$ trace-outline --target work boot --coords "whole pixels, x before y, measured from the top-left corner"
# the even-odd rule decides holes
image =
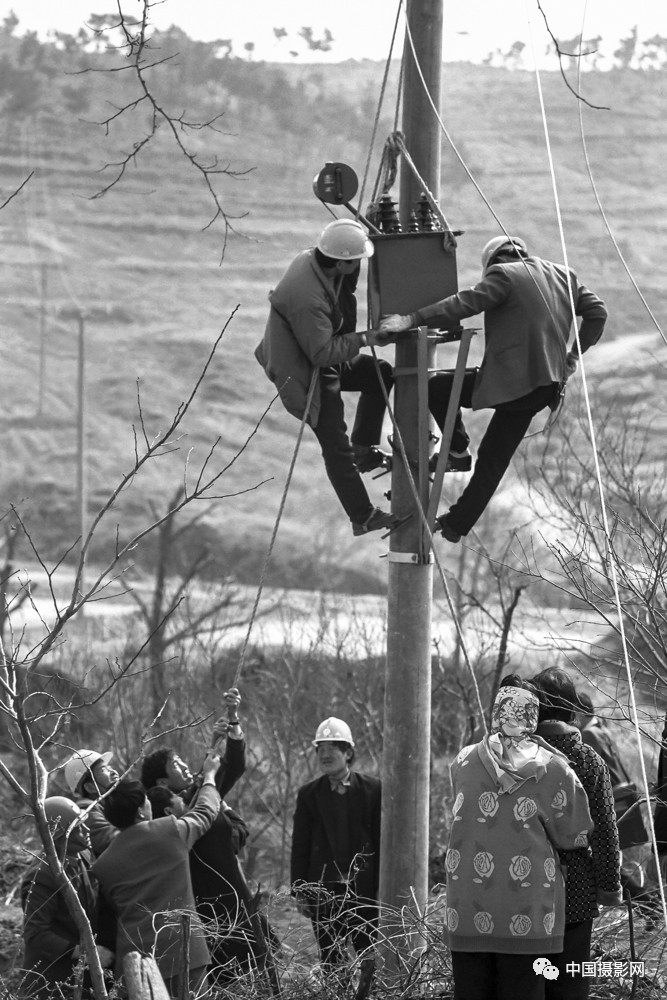
[[[462,452],[449,451],[448,459],[445,472],[467,472],[471,470],[472,466],[472,457],[470,451],[467,449]],[[429,470],[431,473],[435,472],[439,456],[439,452],[435,452],[431,457],[429,461]]]
[[[451,525],[448,520],[448,515],[444,514],[436,518],[435,525],[436,530],[439,530],[444,538],[451,543],[458,543],[461,539],[461,534],[456,531]]]
[[[382,451],[378,446],[353,445],[354,459],[359,472],[363,474],[368,473],[376,469],[381,468],[389,472],[391,468],[391,454]]]
[[[359,536],[373,531],[385,529],[393,529],[399,522],[399,518],[392,513],[383,511],[376,506],[364,523],[352,523],[354,536]]]

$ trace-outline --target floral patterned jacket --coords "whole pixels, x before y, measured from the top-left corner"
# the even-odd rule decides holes
[[[586,793],[571,767],[558,755],[553,755],[541,780],[529,779],[512,792],[501,793],[487,764],[481,743],[463,748],[450,767],[455,798],[452,827],[446,859],[447,881],[446,931],[451,951],[546,955],[562,952],[565,902],[564,881],[558,858],[558,850],[585,847],[592,824]]]

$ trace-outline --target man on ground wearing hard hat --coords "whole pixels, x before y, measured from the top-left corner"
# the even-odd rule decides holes
[[[313,742],[322,776],[307,783],[298,790],[293,825],[291,860],[291,885],[300,910],[311,919],[319,948],[322,971],[326,974],[346,974],[348,942],[358,954],[368,952],[362,963],[362,978],[357,996],[365,995],[373,975],[374,959],[371,953],[375,940],[379,866],[381,803],[381,782],[377,778],[351,770],[354,754],[354,743],[349,726],[341,720],[331,716],[319,725]]]
[[[315,247],[302,252],[293,261],[270,296],[271,307],[265,333],[254,354],[269,378],[276,386],[286,410],[299,419],[305,416],[320,444],[327,475],[357,535],[396,526],[396,517],[373,506],[359,472],[369,472],[385,464],[387,457],[378,448],[386,406],[381,377],[388,394],[394,383],[390,364],[379,360],[379,373],[373,358],[359,353],[362,347],[388,343],[389,335],[381,336],[375,331],[356,333],[356,288],[361,260],[372,256],[374,248],[361,225],[352,219],[338,219],[325,227]],[[341,391],[357,391],[360,397],[350,443],[345,422]],[[317,376],[309,403],[311,383],[316,371]]]
[[[24,951],[22,967],[26,973],[20,988],[21,996],[36,1000],[49,1000],[52,996],[68,996],[66,984],[71,982],[81,949],[79,931],[70,912],[63,892],[43,854],[26,870],[21,883],[21,899],[24,915],[23,933]],[[45,799],[44,809],[57,852],[67,875],[95,932],[97,897],[96,884],[91,880],[89,855],[90,839],[81,809],[63,795]],[[102,968],[112,965],[114,953],[99,943],[97,948]]]
[[[478,284],[407,316],[391,315],[380,322],[380,330],[397,333],[441,315],[454,326],[463,319],[483,312],[485,316],[485,349],[481,368],[466,370],[459,405],[476,409],[491,408],[495,411],[481,442],[471,481],[453,506],[435,521],[445,540],[456,543],[474,527],[500,483],[535,414],[546,407],[557,408],[563,386],[577,368],[580,344],[582,354],[601,338],[608,312],[600,298],[580,284],[574,272],[563,266],[529,254],[525,242],[519,237],[497,236],[488,242],[482,252],[483,275]],[[438,425],[443,427],[454,374],[442,373],[429,380],[429,406]],[[456,452],[464,452],[469,440],[459,410],[451,447]],[[578,335],[568,353],[568,341],[575,316],[583,318]]]
[[[113,755],[110,751],[102,753],[88,749],[79,749],[65,763],[63,767],[65,781],[81,809],[85,811],[91,806],[86,817],[86,825],[89,831],[93,853],[97,857],[106,849],[118,832],[106,819],[99,798],[120,780],[118,773],[109,763]]]

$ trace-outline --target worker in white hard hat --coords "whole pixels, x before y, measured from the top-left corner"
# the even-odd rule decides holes
[[[21,900],[24,916],[23,930],[24,950],[22,965],[25,974],[19,995],[37,1000],[70,995],[65,984],[70,985],[81,948],[79,930],[71,914],[63,892],[43,853],[24,873],[21,883]],[[51,796],[44,801],[44,810],[58,856],[95,933],[96,929],[97,891],[95,883],[90,876],[90,840],[82,810],[65,796]],[[98,943],[98,954],[103,968],[111,965],[114,955],[109,948]]]
[[[488,241],[482,252],[482,278],[477,284],[407,316],[393,315],[381,320],[380,329],[395,333],[416,326],[436,316],[445,318],[440,325],[455,327],[464,319],[484,312],[485,344],[482,365],[465,371],[459,406],[475,409],[491,408],[495,411],[482,439],[471,480],[459,498],[435,524],[447,541],[455,543],[472,530],[498,487],[535,414],[547,407],[557,410],[567,381],[577,368],[579,356],[600,340],[608,314],[602,299],[580,283],[573,270],[530,254],[523,238],[501,234]],[[429,408],[442,429],[453,384],[453,373],[440,373],[429,380]],[[456,453],[464,453],[470,441],[458,411],[451,447]],[[581,317],[578,334],[567,349],[573,325]]]
[[[100,799],[119,779],[118,771],[109,764],[113,756],[112,752],[100,752],[89,749],[80,749],[75,751],[62,767],[65,780],[78,805],[87,813],[86,822],[90,835],[93,853],[96,857],[109,846],[118,831],[105,819]]]
[[[327,475],[357,535],[395,526],[396,518],[373,505],[360,474],[388,464],[389,457],[378,448],[386,407],[385,395],[394,385],[391,365],[361,353],[362,347],[384,345],[390,338],[375,331],[355,332],[357,323],[355,292],[362,260],[373,255],[374,247],[360,223],[350,219],[338,219],[326,225],[313,248],[303,251],[294,259],[269,297],[271,306],[264,336],[254,354],[275,386],[286,409],[299,420],[305,418],[320,443]],[[349,438],[346,427],[342,391],[360,392],[353,430]]]
[[[362,976],[368,987],[374,971],[373,949],[376,939],[380,840],[381,784],[379,779],[352,769],[355,747],[349,725],[339,718],[329,717],[318,726],[313,742],[321,775],[298,789],[293,825],[291,860],[291,885],[299,910],[311,919],[320,954],[321,967],[325,974],[346,977],[349,963],[348,946],[361,958]]]

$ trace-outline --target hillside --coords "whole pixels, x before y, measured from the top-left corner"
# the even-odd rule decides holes
[[[6,68],[19,65],[18,40],[3,38],[0,98],[4,102],[0,152],[3,201],[32,172],[30,182],[0,213],[3,244],[1,362],[6,381],[0,411],[3,432],[0,504],[19,501],[38,545],[52,557],[68,548],[76,534],[74,507],[76,440],[76,365],[79,310],[85,313],[87,438],[92,513],[98,509],[132,459],[137,411],[137,378],[149,438],[163,428],[196,379],[213,341],[234,309],[238,307],[187,423],[179,452],[154,464],[118,503],[103,537],[111,545],[117,521],[125,534],[144,517],[152,500],[161,509],[179,485],[187,453],[195,470],[219,435],[220,464],[226,464],[247,439],[274,393],[252,356],[265,322],[268,292],[295,253],[309,244],[330,217],[312,195],[312,179],[327,160],[346,160],[362,176],[383,66],[366,62],[327,66],[274,66],[227,59],[194,75],[191,59],[167,63],[153,73],[155,94],[173,115],[200,122],[222,113],[215,130],[187,130],[184,140],[205,159],[240,173],[213,178],[226,214],[236,218],[221,262],[222,228],[206,226],[216,211],[200,174],[183,155],[164,125],[104,197],[94,197],[115,174],[104,165],[118,162],[145,134],[151,118],[143,105],[103,127],[98,124],[137,95],[129,74],[70,74],[85,56],[48,53],[45,81],[33,100],[17,100],[17,84]],[[659,265],[667,249],[664,173],[667,133],[662,111],[666,74],[626,70],[584,77],[585,98],[611,110],[582,109],[588,156],[611,227],[654,314],[665,316],[667,272]],[[445,66],[442,108],[447,129],[496,214],[541,254],[561,259],[560,242],[535,82],[531,74],[468,65]],[[632,352],[633,364],[661,398],[655,366],[663,347],[613,250],[594,200],[579,136],[579,105],[556,73],[542,78],[569,263],[607,301],[611,316],[606,339],[624,345],[627,335],[646,335],[653,351]],[[316,443],[305,435],[276,548],[272,582],[381,590],[386,572],[379,539],[353,540],[324,475]],[[256,580],[279,504],[298,425],[276,404],[217,492],[231,495],[211,502],[197,536],[214,554],[215,572]],[[459,243],[459,283],[476,281],[480,247],[499,227],[444,141],[441,203],[453,225],[466,231]],[[372,189],[382,141],[392,127],[395,78],[387,98],[366,192]],[[620,388],[590,357],[602,397]],[[389,479],[381,479],[370,486],[379,503]],[[40,323],[47,331],[40,384]],[[614,345],[619,368],[625,364],[625,348]],[[112,56],[102,55],[97,68],[111,65]],[[136,559],[149,560],[150,545]]]

